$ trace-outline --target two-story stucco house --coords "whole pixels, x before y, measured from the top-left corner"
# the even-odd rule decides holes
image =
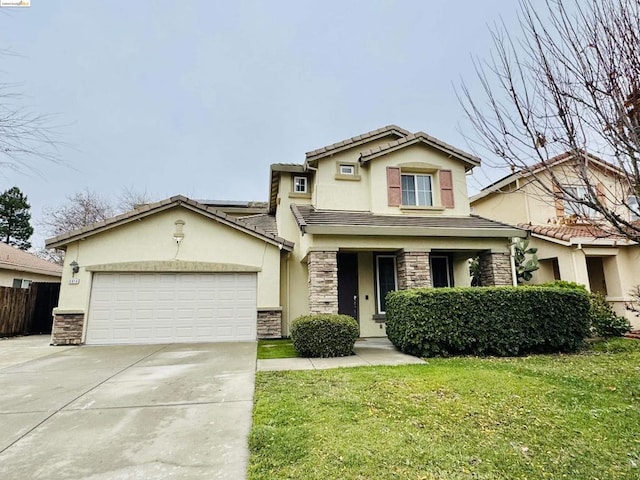
[[[291,321],[302,314],[326,312],[350,314],[359,321],[361,336],[385,336],[385,294],[395,289],[470,285],[468,259],[480,255],[484,285],[513,285],[513,269],[509,239],[527,236],[527,231],[470,214],[465,175],[480,163],[480,159],[421,132],[413,134],[393,124],[307,153],[302,163],[271,165],[269,200],[263,212],[255,202],[248,213],[240,205],[195,201],[179,196],[148,205],[106,221],[47,240],[47,246],[67,249],[59,305],[54,311],[53,343],[153,343],[189,341],[223,341],[288,336]]]
[[[581,152],[579,156],[568,153],[550,159],[547,167],[539,165],[527,170],[512,173],[485,188],[470,199],[474,213],[527,229],[531,235],[530,246],[538,248],[539,268],[533,275],[532,283],[542,283],[555,280],[573,281],[585,285],[589,290],[603,293],[619,314],[627,316],[635,328],[640,328],[638,318],[626,311],[625,304],[630,301],[629,292],[636,285],[640,284],[640,246],[608,228],[598,213],[552,193],[569,188],[579,196],[589,195],[584,181],[577,173],[577,167],[587,167],[589,183],[595,186],[601,202],[613,202],[617,199],[627,199],[629,195],[627,176],[617,167],[595,156]],[[630,215],[628,208],[620,205],[617,214]],[[553,179],[548,170],[553,171]]]

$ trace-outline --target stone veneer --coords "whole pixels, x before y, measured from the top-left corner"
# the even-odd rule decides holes
[[[337,251],[313,251],[308,253],[308,276],[309,298],[309,310],[311,314],[322,313],[338,313],[338,296]]]
[[[397,256],[397,267],[398,289],[403,290],[412,288],[431,287],[430,269],[429,260],[429,252],[424,251],[418,252],[401,251]]]
[[[257,319],[257,337],[260,339],[265,339],[282,338],[282,310],[258,310]]]
[[[80,345],[82,342],[82,338],[84,319],[84,313],[56,313],[54,316],[51,344],[54,345]]]
[[[485,252],[480,255],[480,282],[482,286],[508,286],[513,285],[512,269],[510,255],[509,253],[499,253]]]

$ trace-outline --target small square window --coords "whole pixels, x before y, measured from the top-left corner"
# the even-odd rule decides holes
[[[297,193],[307,193],[308,191],[307,177],[295,176],[294,179],[294,192]]]
[[[355,173],[355,165],[341,164],[339,167],[339,171],[341,175],[354,175]]]

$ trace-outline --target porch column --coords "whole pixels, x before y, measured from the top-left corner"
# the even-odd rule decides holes
[[[309,310],[311,314],[320,313],[327,313],[338,314],[338,298],[337,251],[313,251],[308,253],[308,279],[309,301]]]
[[[509,286],[513,285],[513,280],[510,253],[485,252],[480,254],[479,258],[480,264],[480,278],[482,286]]]
[[[397,256],[397,271],[398,289],[402,290],[414,288],[428,287],[432,286],[428,251],[408,251],[402,250]]]

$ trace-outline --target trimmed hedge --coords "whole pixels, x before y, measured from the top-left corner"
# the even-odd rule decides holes
[[[299,317],[292,322],[291,335],[294,347],[298,355],[302,357],[335,357],[352,355],[354,346],[359,334],[359,327],[355,319],[347,315],[327,314],[316,314]]]
[[[631,330],[631,324],[626,318],[615,313],[612,307],[606,300],[605,296],[600,293],[594,292],[589,294],[590,308],[589,314],[591,331],[592,335],[608,338],[613,337],[621,337]],[[586,293],[586,286],[574,282],[560,281],[561,280],[542,284],[540,286],[582,290]]]
[[[406,353],[423,357],[457,355],[485,355],[512,356],[533,353],[575,351],[582,346],[585,338],[589,336],[589,299],[585,291],[558,288],[520,287],[478,287],[419,289],[392,292],[387,296],[386,327],[388,338],[397,348]]]

